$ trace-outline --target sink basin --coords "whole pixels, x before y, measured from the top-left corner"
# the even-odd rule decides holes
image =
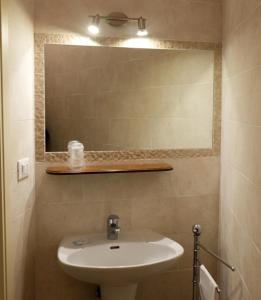
[[[176,261],[184,252],[183,247],[173,240],[151,231],[141,231],[137,232],[131,232],[121,233],[119,240],[112,241],[107,239],[104,234],[90,234],[64,238],[60,244],[58,251],[58,260],[61,267],[67,274],[79,280],[101,285],[102,291],[102,299],[127,299],[134,299],[137,285],[138,282],[150,275],[170,269],[176,262]]]

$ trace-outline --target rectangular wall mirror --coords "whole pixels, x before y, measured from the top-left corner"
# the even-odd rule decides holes
[[[150,149],[173,149],[212,148],[213,99],[214,77],[214,52],[210,50],[182,50],[142,49],[107,47],[93,47],[62,45],[45,45],[45,52],[46,152],[66,151],[68,140],[78,140],[82,142],[87,150],[98,151]]]
[[[216,110],[218,101],[217,88],[220,81],[217,70],[218,46],[193,47],[149,48],[118,47],[106,45],[94,46],[41,42],[41,49],[38,44],[36,61],[39,65],[39,57],[43,59],[42,71],[43,75],[44,127],[43,141],[44,153],[67,152],[67,143],[71,140],[78,140],[83,143],[87,151],[151,151],[160,150],[175,151],[196,149],[205,150],[211,150],[217,142],[215,135],[219,118]],[[38,78],[37,87],[42,83]]]

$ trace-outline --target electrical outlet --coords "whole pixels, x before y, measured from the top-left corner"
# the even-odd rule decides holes
[[[18,160],[17,165],[17,175],[18,181],[20,181],[24,179],[29,177],[29,158],[23,158],[25,159]]]

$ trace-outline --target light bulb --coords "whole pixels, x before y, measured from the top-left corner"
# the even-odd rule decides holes
[[[92,20],[89,26],[88,25],[88,30],[90,34],[95,35],[97,35],[99,32],[99,25],[100,21],[100,17],[98,14],[94,16],[91,16]]]
[[[147,36],[148,35],[148,31],[146,29],[146,20],[144,18],[140,17],[138,20],[138,28],[137,35],[141,37]]]
[[[96,25],[91,24],[91,25],[88,26],[88,29],[89,33],[94,34],[92,35],[97,35],[99,32],[99,27]]]
[[[137,32],[137,36],[143,37],[148,35],[148,31],[145,29],[141,29],[143,30],[138,30]]]

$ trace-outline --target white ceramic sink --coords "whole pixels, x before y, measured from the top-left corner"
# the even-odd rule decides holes
[[[170,269],[175,264],[177,259],[182,255],[184,251],[181,245],[174,241],[159,234],[149,231],[141,231],[137,232],[124,232],[120,234],[119,240],[113,241],[109,240],[102,234],[93,234],[70,237],[63,239],[58,250],[58,260],[63,270],[68,274],[76,279],[101,285],[102,289],[102,299],[112,299],[113,293],[113,300],[120,299],[134,299],[137,283],[146,277],[154,273],[164,271]],[[123,289],[118,298],[115,294],[115,286],[117,291]]]

